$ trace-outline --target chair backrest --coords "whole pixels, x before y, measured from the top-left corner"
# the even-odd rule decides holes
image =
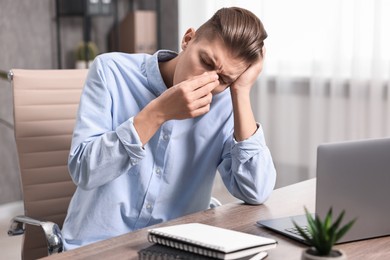
[[[82,88],[87,74],[87,70],[12,70],[15,136],[19,160],[25,215],[36,219],[56,222],[61,228],[65,217],[70,200],[75,190],[75,186],[71,180],[67,167],[67,162],[75,120]],[[36,259],[47,255],[47,247],[42,230],[33,226],[26,226],[25,235],[22,250],[22,259]]]

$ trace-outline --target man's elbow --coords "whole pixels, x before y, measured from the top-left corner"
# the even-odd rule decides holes
[[[75,185],[80,188],[84,190],[91,190],[97,187],[96,186],[90,181],[88,177],[90,173],[88,172],[91,170],[86,167],[81,167],[81,163],[74,159],[70,158],[68,162],[68,170],[70,174],[72,180]]]
[[[270,191],[269,193],[265,194],[257,194],[254,196],[247,197],[244,201],[246,203],[252,205],[259,205],[265,203],[266,201],[269,197],[271,193]]]
[[[265,183],[265,184],[260,185],[263,187],[259,188],[256,188],[246,196],[246,200],[244,200],[246,203],[254,205],[259,205],[265,203],[268,198],[269,198],[271,194],[274,189],[276,180],[276,173],[271,175]]]

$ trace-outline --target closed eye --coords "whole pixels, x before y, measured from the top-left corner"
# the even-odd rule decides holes
[[[208,69],[213,70],[214,68],[214,66],[213,65],[209,63],[205,60],[202,58],[201,57],[201,61],[204,66]]]
[[[219,82],[223,85],[227,84],[221,76],[219,76]]]

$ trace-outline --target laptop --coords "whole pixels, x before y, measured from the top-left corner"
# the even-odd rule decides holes
[[[355,218],[357,219],[352,227],[337,243],[341,243],[377,237],[390,235],[390,138],[384,138],[323,144],[318,147],[317,152],[316,206],[314,215],[318,215],[323,219],[331,206],[333,210],[333,217],[337,216],[345,209],[345,214],[342,225]],[[265,227],[299,241],[304,242],[303,238],[298,234],[292,222],[292,218],[301,226],[307,226],[305,214],[277,219],[259,220],[257,224]]]

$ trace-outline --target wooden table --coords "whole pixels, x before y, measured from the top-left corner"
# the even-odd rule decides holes
[[[309,210],[314,212],[315,204],[315,179],[309,180],[275,190],[265,204],[257,206],[253,206],[240,203],[234,203],[226,204],[216,208],[189,215],[167,222],[152,227],[185,223],[196,222],[217,226],[263,236],[274,238],[278,241],[278,246],[274,249],[269,250],[267,260],[276,259],[300,259],[301,253],[305,246],[302,244],[266,229],[259,227],[255,224],[257,220],[303,214],[305,205]],[[138,259],[138,251],[151,245],[147,240],[147,231],[150,227],[143,229],[120,236],[59,254],[50,256],[48,259]],[[385,237],[356,242],[342,244],[335,247],[345,251],[350,259],[390,259],[390,236]]]

